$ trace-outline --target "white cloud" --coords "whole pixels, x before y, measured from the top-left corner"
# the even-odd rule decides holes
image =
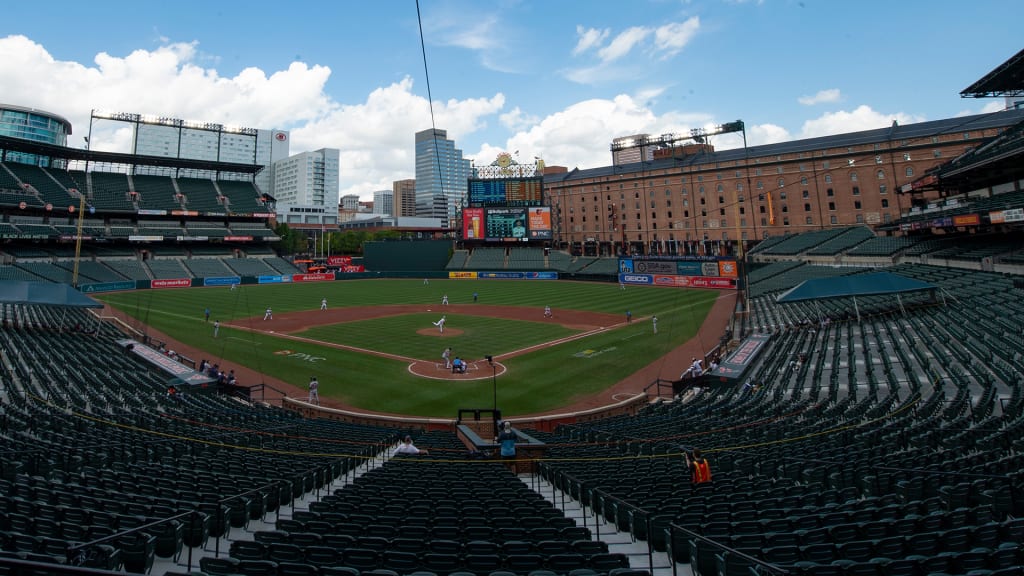
[[[798,102],[803,105],[808,106],[824,103],[838,102],[841,98],[840,90],[836,88],[827,89],[821,90],[812,96],[802,96],[798,98]]]
[[[606,40],[611,31],[607,28],[600,30],[593,28],[586,29],[581,25],[577,25],[576,30],[578,38],[577,43],[572,52],[573,55],[578,55],[601,45]]]
[[[801,129],[800,138],[807,138],[888,127],[896,120],[900,125],[924,121],[923,117],[900,112],[891,114],[884,114],[873,110],[870,106],[861,105],[851,111],[841,111],[825,113],[817,118],[805,121]]]
[[[266,72],[257,68],[246,68],[233,77],[221,77],[215,69],[198,66],[197,43],[173,43],[150,51],[137,50],[123,57],[100,52],[91,66],[54,59],[42,46],[23,36],[0,37],[0,84],[5,102],[32,106],[64,116],[72,122],[74,133],[69,139],[70,146],[83,147],[91,109],[170,116],[198,121],[293,131],[290,150],[292,154],[324,147],[341,149],[341,193],[356,193],[365,198],[374,190],[390,189],[393,180],[414,177],[414,132],[431,127],[427,100],[413,93],[410,78],[373,90],[362,103],[348,105],[337,102],[323,91],[332,70],[295,61],[285,70]],[[506,102],[503,94],[434,103],[437,126],[447,129],[450,137],[457,140],[486,126],[487,117],[499,113]],[[98,150],[128,152],[131,148],[131,129],[123,123],[99,120],[94,123],[91,147]]]
[[[700,27],[699,17],[694,16],[682,22],[677,22],[664,25],[657,28],[654,33],[654,43],[656,50],[662,52],[662,59],[669,58],[677,54],[693,39]]]
[[[604,63],[612,62],[628,54],[634,47],[640,43],[651,34],[651,29],[644,27],[630,27],[616,36],[608,45],[598,50],[598,55]]]
[[[594,99],[576,103],[558,112],[546,116],[528,129],[516,133],[503,144],[486,143],[472,156],[480,163],[491,163],[498,152],[519,150],[522,161],[532,160],[535,156],[544,158],[548,165],[565,165],[570,168],[589,168],[609,165],[611,161],[609,146],[613,138],[640,133],[662,134],[667,132],[688,133],[690,128],[710,123],[713,119],[708,115],[670,113],[659,116],[641,102],[628,95],[619,95],[612,99]]]
[[[524,129],[537,123],[540,118],[536,116],[527,114],[517,107],[509,112],[500,115],[499,119],[502,125],[509,129],[514,131]]]

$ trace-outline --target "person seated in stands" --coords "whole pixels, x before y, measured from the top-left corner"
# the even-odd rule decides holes
[[[412,441],[411,436],[406,435],[394,452],[393,455],[403,454],[416,455],[424,455],[428,454],[428,451],[424,449],[420,449],[415,446]]]

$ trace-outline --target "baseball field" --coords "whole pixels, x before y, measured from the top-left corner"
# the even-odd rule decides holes
[[[657,361],[695,335],[719,293],[715,291],[635,286],[589,282],[493,280],[397,279],[239,286],[235,291],[226,287],[128,291],[97,296],[129,316],[142,333],[152,328],[204,354],[206,359],[224,366],[243,366],[303,389],[311,376],[317,376],[324,405],[335,399],[347,406],[378,412],[452,418],[458,408],[488,408],[496,400],[505,415],[530,414],[552,410],[606,389],[640,369]],[[453,374],[440,357],[446,348],[469,364],[466,374]],[[271,308],[274,318],[264,320],[266,309]],[[543,315],[546,305],[553,310],[550,318]],[[326,297],[328,310],[319,310]],[[436,325],[444,317],[443,331]]]

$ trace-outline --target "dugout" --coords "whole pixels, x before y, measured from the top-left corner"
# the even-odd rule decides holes
[[[450,240],[393,240],[366,242],[363,246],[364,259],[363,263],[367,271],[407,272],[439,272],[444,271],[451,254],[452,244]]]

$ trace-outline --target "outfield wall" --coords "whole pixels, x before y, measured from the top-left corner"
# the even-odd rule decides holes
[[[363,263],[367,270],[387,272],[388,271],[441,271],[445,270],[451,255],[453,245],[450,240],[428,240],[406,241],[394,240],[396,241],[385,241],[367,242],[362,245],[364,254]]]

